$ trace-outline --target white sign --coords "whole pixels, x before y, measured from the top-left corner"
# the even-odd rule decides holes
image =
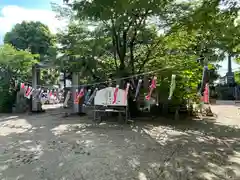
[[[97,91],[96,95],[94,99],[94,105],[111,106],[127,106],[127,99],[125,102],[125,98],[127,98],[125,92],[125,90],[119,89],[118,90],[116,96],[116,101],[114,104],[114,93],[116,88],[111,87],[107,87],[107,88],[102,89],[98,91]]]

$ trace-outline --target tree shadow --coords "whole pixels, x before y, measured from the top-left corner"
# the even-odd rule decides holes
[[[100,124],[95,124],[87,118],[83,117],[73,117],[63,118],[61,109],[43,114],[20,117],[21,121],[15,120],[15,128],[24,129],[24,131],[13,132],[0,136],[0,148],[2,152],[7,151],[1,155],[1,165],[0,178],[15,178],[20,176],[24,179],[59,179],[63,178],[68,179],[102,179],[106,180],[123,179],[135,179],[139,180],[150,179],[176,180],[181,179],[185,180],[190,179],[239,179],[240,176],[236,170],[240,170],[240,146],[239,142],[240,136],[239,130],[235,127],[225,126],[212,121],[196,121],[192,120],[176,121],[166,119],[141,121],[136,121],[135,124],[121,124],[114,122],[103,122]],[[7,120],[3,123],[7,124]]]
[[[179,144],[183,151],[179,150],[176,154],[175,160],[169,163],[173,168],[175,163],[179,164],[173,169],[180,168],[182,172],[190,168],[191,175],[198,179],[239,179],[240,175],[238,172],[240,169],[240,142],[239,144],[240,136],[240,129],[236,127],[232,126],[227,126],[218,124],[211,119],[206,119],[206,117],[204,121],[195,120],[175,121],[167,121],[165,120],[151,124],[151,122],[146,125],[142,126],[150,131],[154,129],[158,128],[162,126],[167,127],[171,129],[171,131],[167,131],[163,133],[168,137],[168,144]],[[151,136],[154,136],[154,133],[150,132]],[[159,144],[163,141],[159,138]],[[158,137],[155,134],[155,139]]]

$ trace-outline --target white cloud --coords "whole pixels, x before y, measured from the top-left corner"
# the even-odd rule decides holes
[[[56,33],[58,28],[62,28],[65,24],[64,22],[60,21],[55,17],[55,13],[54,12],[49,10],[33,9],[28,9],[17,6],[4,6],[0,11],[0,42],[1,44],[1,40],[6,32],[10,31],[15,24],[20,23],[24,20],[29,21],[39,21],[47,25],[51,31],[52,33]]]

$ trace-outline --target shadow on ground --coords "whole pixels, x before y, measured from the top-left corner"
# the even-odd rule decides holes
[[[63,118],[61,114],[62,110],[58,110],[39,115],[27,115],[12,119],[0,121],[0,179],[29,179],[33,180],[44,179],[118,180],[119,179],[144,180],[148,179],[159,180],[184,180],[209,179],[213,180],[224,179],[240,179],[240,131],[237,127],[218,124],[211,120],[199,121],[190,120],[186,121],[181,121],[165,120],[161,119],[152,121],[138,121],[134,124],[130,125],[123,125],[113,122],[105,122],[98,125],[92,123],[92,121],[85,117],[75,117]]]

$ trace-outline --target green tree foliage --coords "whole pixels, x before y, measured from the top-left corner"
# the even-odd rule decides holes
[[[97,1],[76,1],[72,4],[72,8],[77,14],[77,18],[81,20],[85,20],[97,22],[99,23],[99,26],[103,26],[106,33],[111,39],[112,46],[111,51],[114,57],[115,64],[119,66],[116,67],[120,76],[130,73],[133,74],[137,72],[134,67],[135,59],[135,53],[138,49],[143,48],[148,49],[149,58],[151,53],[150,51],[154,49],[153,45],[154,37],[151,36],[154,30],[147,26],[148,19],[155,15],[160,15],[165,14],[161,17],[163,20],[168,13],[168,7],[172,2],[171,0],[167,1],[160,1],[156,0],[148,2],[144,1],[130,1],[126,0],[122,1],[106,1],[104,2],[95,0]],[[128,68],[131,72],[126,72]],[[155,36],[156,38],[156,30],[155,32]],[[151,35],[148,38],[147,35]]]
[[[235,81],[239,86],[240,84],[240,72],[239,71],[234,73]]]
[[[6,75],[9,77],[8,80],[13,79],[13,80],[19,78],[17,77],[24,78],[29,78],[31,75],[31,68],[34,63],[38,63],[37,62],[36,58],[38,58],[38,55],[35,55],[31,54],[31,52],[24,50],[19,50],[15,49],[12,45],[6,44],[1,46],[0,47],[0,64],[2,72],[8,72]],[[5,73],[1,74],[4,75],[4,74]]]
[[[111,52],[111,40],[104,31],[101,27],[92,31],[87,28],[86,27],[85,23],[78,23],[72,22],[68,27],[67,31],[58,34],[58,40],[61,45],[60,51],[62,55],[57,61],[61,66],[63,71],[70,72],[83,71],[85,79],[89,77],[93,80],[101,79],[107,77],[105,73],[107,72],[112,73],[116,68],[114,65],[113,55]]]
[[[52,63],[56,58],[56,40],[55,36],[51,33],[48,27],[40,22],[32,22],[34,21],[29,22],[23,21],[22,23],[16,24],[10,32],[7,32],[4,38],[4,43],[10,44],[12,45],[17,49],[25,50],[29,50],[32,54],[39,54],[39,61],[47,63],[51,65]],[[42,75],[41,79],[42,83],[46,84],[45,81],[46,79],[49,80],[49,83],[52,84],[56,82],[59,74],[57,70],[51,70],[51,73],[47,70],[42,70],[41,77]]]
[[[54,37],[51,33],[48,27],[40,22],[29,22],[23,21],[22,23],[18,24],[16,24],[10,32],[7,32],[4,38],[4,43],[12,44],[12,45],[18,49],[20,49],[24,50],[29,49],[31,53],[35,54],[39,54],[43,56],[49,53],[49,48],[55,45],[54,38]]]
[[[198,43],[196,47],[196,52],[207,62],[215,61],[220,61],[224,59],[227,53],[230,58],[237,57],[239,53],[240,38],[239,24],[235,22],[237,22],[239,17],[240,7],[239,1],[235,0],[211,0],[213,1],[205,0],[197,0],[192,2],[192,10],[182,19],[177,23],[177,27],[187,27],[188,32],[194,31],[198,37]]]
[[[13,46],[6,44],[1,46],[0,47],[0,89],[1,93],[0,104],[0,112],[10,111],[15,99],[14,95],[15,89],[15,80],[30,80],[31,76],[31,68],[33,64],[37,63],[36,59],[39,55],[34,55],[27,51],[15,49]]]
[[[162,96],[166,99],[169,88],[171,74],[177,74],[177,86],[175,94],[175,99],[179,102],[185,99],[195,98],[197,87],[201,79],[203,65],[208,65],[210,69],[210,84],[218,77],[216,71],[218,67],[214,63],[223,60],[225,52],[233,56],[238,54],[236,49],[239,44],[239,28],[234,22],[237,17],[238,7],[236,1],[207,0],[179,1],[170,0],[162,1],[157,0],[149,1],[140,0],[140,1],[130,0],[102,1],[98,0],[86,1],[81,1],[75,0],[69,2],[65,0],[68,4],[71,10],[67,17],[74,17],[74,25],[70,24],[67,31],[59,34],[59,43],[63,45],[63,53],[62,64],[68,64],[69,69],[79,69],[76,64],[87,67],[86,76],[89,71],[97,72],[101,79],[106,79],[110,77],[114,77],[125,76],[164,68],[165,69],[157,73]],[[94,24],[93,28],[89,29],[80,23],[85,22]],[[62,11],[58,10],[62,15]]]

